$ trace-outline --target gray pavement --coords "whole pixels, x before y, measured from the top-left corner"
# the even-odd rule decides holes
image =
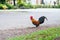
[[[41,25],[47,25],[56,24],[59,25],[60,21],[60,17],[59,19],[60,15],[60,9],[27,9],[29,10],[25,9],[17,9],[15,10],[3,10],[1,11],[0,9],[0,30],[8,29],[19,28],[20,28],[33,27],[34,26],[31,22],[29,17],[32,15],[34,18],[38,20],[38,18],[42,16],[46,16],[48,19],[48,21],[45,21],[45,23]],[[57,24],[57,23],[58,23],[59,24]],[[21,27],[21,26],[22,26],[23,27]]]

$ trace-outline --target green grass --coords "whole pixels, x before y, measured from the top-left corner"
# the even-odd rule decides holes
[[[57,37],[60,37],[60,28],[49,28],[49,29],[37,31],[38,32],[33,32],[33,33],[21,36],[10,38],[7,40],[53,40]]]

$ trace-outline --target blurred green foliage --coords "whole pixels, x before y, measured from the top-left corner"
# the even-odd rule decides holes
[[[7,9],[15,9],[15,6],[14,6],[10,4],[6,3],[5,5],[9,8]]]
[[[19,8],[24,9],[34,8],[34,6],[30,3],[26,3],[22,1],[22,2],[17,4]]]
[[[60,4],[58,5],[52,5],[48,4],[50,5],[43,4],[37,5],[33,5],[30,3],[26,3],[26,1],[24,0],[17,0],[17,4],[15,6],[11,4],[7,3],[7,1],[5,0],[0,0],[0,9],[18,9],[16,8],[23,9],[29,9],[42,8],[60,8]],[[9,1],[10,1],[11,0],[9,0]]]
[[[6,8],[7,10],[7,6],[4,4],[0,4],[0,9],[2,9]],[[4,8],[4,6],[5,6],[5,7]]]
[[[6,3],[6,0],[0,0],[1,5],[2,4]]]

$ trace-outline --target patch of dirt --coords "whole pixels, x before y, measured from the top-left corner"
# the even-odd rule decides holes
[[[17,29],[18,28],[12,29],[4,30],[0,30],[0,40],[6,40],[8,38],[17,36],[29,34],[33,32],[35,32],[40,30],[44,30],[48,28],[55,27],[57,27],[57,25],[53,26],[49,25],[47,26],[43,26],[35,27],[31,27],[20,29],[21,28]]]
[[[60,40],[60,37],[58,37],[53,40]]]

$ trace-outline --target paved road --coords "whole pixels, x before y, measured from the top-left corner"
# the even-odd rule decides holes
[[[54,24],[59,25],[60,23],[60,17],[59,19],[60,15],[60,9],[31,9],[33,10],[29,9],[29,10],[26,9],[22,10],[19,9],[15,10],[7,10],[9,11],[5,10],[0,11],[0,29],[4,29],[17,28],[23,28],[30,27],[34,27],[34,26],[31,22],[29,17],[32,15],[33,17],[34,15],[34,18],[38,20],[38,18],[42,16],[46,16],[48,19],[48,21],[44,21],[46,22],[40,26],[46,25],[50,25]]]

